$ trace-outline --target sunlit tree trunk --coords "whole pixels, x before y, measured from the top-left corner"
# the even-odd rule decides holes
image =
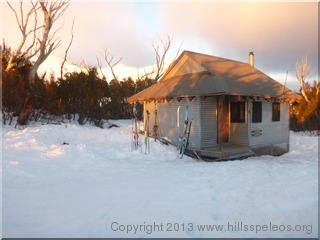
[[[59,1],[49,2],[39,1],[41,8],[44,15],[44,26],[42,39],[38,42],[40,42],[38,53],[39,54],[37,59],[34,63],[29,74],[29,79],[34,79],[35,76],[39,67],[47,58],[53,51],[61,45],[61,41],[58,36],[56,39],[55,36],[56,32],[60,30],[60,28],[50,35],[50,32],[54,23],[62,16],[69,5],[69,1]]]
[[[310,102],[305,92],[306,90],[306,83],[307,77],[311,74],[310,67],[307,62],[307,56],[303,57],[300,62],[298,60],[295,65],[296,67],[296,76],[301,88],[301,93],[306,102],[308,103]]]

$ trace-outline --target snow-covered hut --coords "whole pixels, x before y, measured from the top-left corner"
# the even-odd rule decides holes
[[[177,130],[182,134],[186,106],[188,105],[188,117],[193,120],[190,136],[189,150],[203,157],[209,157],[219,159],[229,159],[254,155],[280,155],[289,151],[289,112],[290,102],[300,99],[300,96],[254,67],[252,51],[249,55],[249,64],[242,62],[227,59],[188,51],[184,51],[171,65],[158,83],[140,92],[129,98],[129,103],[139,102],[144,104],[144,114],[147,109],[150,113],[150,129],[152,129],[155,113],[157,109],[157,121],[163,137],[167,137],[173,144],[177,144]],[[180,127],[177,129],[177,109],[180,105]]]

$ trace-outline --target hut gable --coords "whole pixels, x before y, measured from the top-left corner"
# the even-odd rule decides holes
[[[180,58],[174,65],[166,75],[166,77],[162,79],[168,79],[172,77],[182,75],[199,72],[207,71],[208,70],[204,67],[197,61],[189,57],[188,52],[185,51],[181,56]]]

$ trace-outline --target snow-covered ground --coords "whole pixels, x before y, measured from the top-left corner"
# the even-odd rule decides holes
[[[318,137],[292,133],[290,138],[291,151],[279,157],[263,156],[239,160],[211,163],[198,161],[187,157],[181,160],[176,157],[175,147],[163,145],[150,139],[150,154],[144,154],[139,150],[130,152],[131,130],[131,121],[115,121],[121,128],[103,129],[87,125],[82,127],[76,124],[48,125],[38,124],[19,130],[9,126],[3,126],[2,135],[3,237],[148,237],[318,237]],[[220,224],[220,230],[215,227]]]

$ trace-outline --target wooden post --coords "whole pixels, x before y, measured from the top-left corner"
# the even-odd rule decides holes
[[[248,130],[248,146],[250,149],[250,145],[251,131],[251,120],[252,122],[251,118],[252,114],[251,113],[252,109],[251,107],[252,105],[250,99],[248,99],[247,102],[247,114],[246,118]]]
[[[223,141],[223,106],[224,96],[218,96],[218,127],[218,134],[219,150],[222,151],[223,149],[223,145],[222,147]]]
[[[146,114],[147,116],[146,111],[146,102],[148,101],[144,101],[143,104],[144,104],[143,107],[143,116],[144,128],[146,125],[146,116],[147,118]],[[145,129],[144,130],[145,132]]]

